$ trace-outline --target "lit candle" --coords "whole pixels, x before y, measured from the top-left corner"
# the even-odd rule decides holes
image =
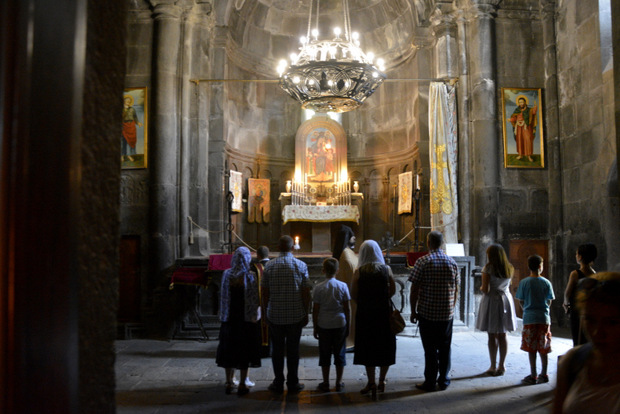
[[[420,190],[420,177],[417,173],[416,176],[415,186],[416,190]]]

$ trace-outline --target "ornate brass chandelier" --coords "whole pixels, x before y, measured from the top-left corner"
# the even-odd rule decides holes
[[[316,112],[346,112],[358,108],[376,89],[386,78],[383,60],[378,58],[375,65],[373,53],[364,53],[360,46],[358,33],[351,32],[347,0],[343,0],[344,34],[338,26],[334,30],[334,38],[330,40],[319,40],[318,24],[320,0],[317,0],[315,27],[311,29],[313,21],[312,16],[314,1],[311,0],[308,22],[307,35],[300,38],[301,45],[299,54],[292,53],[290,57],[290,64],[285,60],[281,60],[278,67],[280,79],[279,84],[290,96],[299,101],[304,109],[310,109]]]

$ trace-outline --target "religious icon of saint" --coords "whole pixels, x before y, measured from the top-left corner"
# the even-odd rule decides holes
[[[517,98],[517,106],[514,110],[510,118],[510,122],[513,127],[514,138],[516,142],[518,155],[517,159],[527,158],[529,162],[533,162],[533,143],[535,138],[537,106],[529,107],[528,104],[528,98],[524,95],[519,95]]]

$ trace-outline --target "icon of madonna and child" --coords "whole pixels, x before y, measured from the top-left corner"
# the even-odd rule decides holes
[[[309,181],[321,182],[334,181],[336,168],[336,140],[332,132],[324,128],[316,128],[306,138],[305,171]]]

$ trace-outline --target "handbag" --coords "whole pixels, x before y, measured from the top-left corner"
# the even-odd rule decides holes
[[[392,310],[390,314],[389,323],[390,321],[390,328],[391,332],[395,335],[401,333],[404,329],[406,325],[404,320],[401,315],[400,311],[396,308],[391,299],[390,300]]]

